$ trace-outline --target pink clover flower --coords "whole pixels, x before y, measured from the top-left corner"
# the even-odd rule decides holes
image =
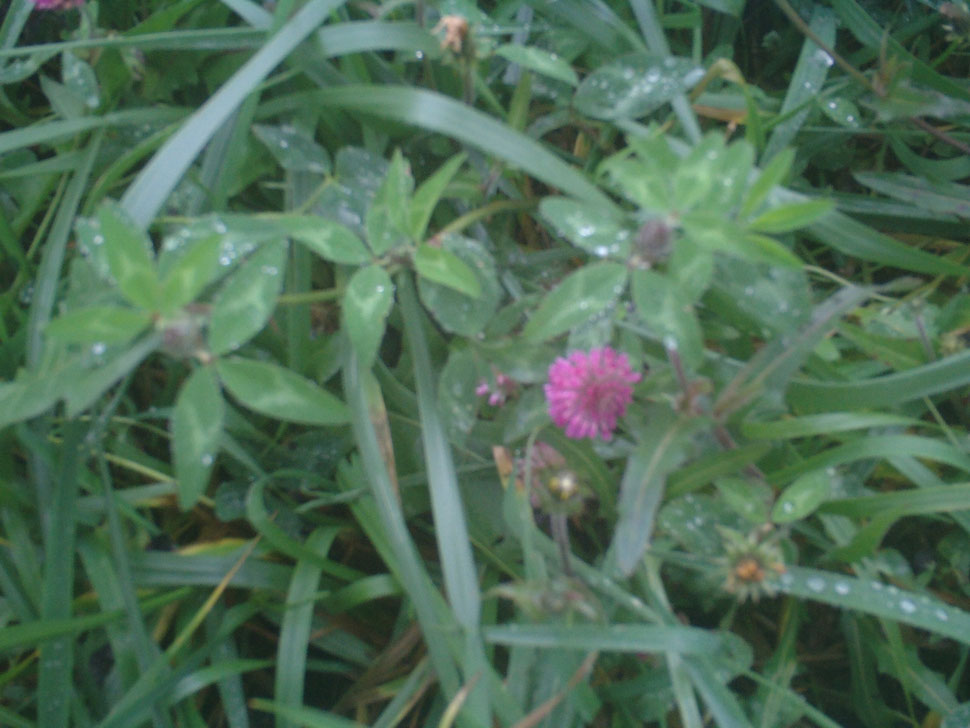
[[[616,351],[608,346],[586,352],[576,351],[565,357],[558,357],[549,368],[548,381],[544,388],[550,416],[556,425],[563,428],[567,437],[576,439],[601,437],[604,441],[610,439],[619,419],[632,399],[633,385],[641,379],[641,375],[631,369],[627,355]]]

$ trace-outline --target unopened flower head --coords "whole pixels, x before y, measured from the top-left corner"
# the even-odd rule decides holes
[[[488,380],[484,379],[480,380],[475,390],[476,396],[488,396],[488,404],[494,407],[499,407],[503,405],[509,397],[514,395],[518,387],[517,382],[501,372],[496,371],[494,379],[494,389]]]
[[[84,0],[33,0],[33,3],[36,9],[43,10],[62,10],[69,9],[83,5]]]
[[[588,352],[576,351],[565,357],[559,357],[550,367],[545,392],[550,416],[556,425],[564,428],[566,436],[575,439],[600,437],[605,440],[610,439],[619,419],[632,399],[632,385],[641,380],[641,374],[632,371],[627,356],[609,347],[601,347]]]

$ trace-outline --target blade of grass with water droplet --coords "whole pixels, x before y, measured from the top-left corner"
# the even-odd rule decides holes
[[[312,33],[345,0],[311,0],[295,15],[201,107],[192,116],[178,132],[169,139],[142,170],[122,198],[122,205],[139,225],[147,227],[200,151],[223,124],[272,69]]]
[[[784,120],[777,124],[771,134],[762,157],[762,164],[789,145],[794,139],[809,113],[833,62],[831,58],[810,39],[806,37],[779,114]],[[813,11],[809,27],[827,46],[833,47],[836,27],[835,18],[829,10],[818,5]]]
[[[970,646],[970,613],[947,604],[927,595],[903,590],[877,580],[865,579],[791,565],[785,573],[771,579],[771,584],[781,592],[805,599],[818,601],[842,608],[855,610],[883,618],[907,624],[953,639]]]
[[[275,115],[311,104],[321,104],[407,123],[451,137],[509,163],[554,187],[587,201],[613,209],[616,205],[594,185],[589,182],[583,173],[567,164],[535,140],[512,129],[507,125],[458,101],[431,91],[401,86],[377,86],[351,84],[307,93],[301,93],[266,102],[261,112],[266,115]]]

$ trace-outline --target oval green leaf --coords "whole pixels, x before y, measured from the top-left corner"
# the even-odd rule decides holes
[[[220,236],[215,235],[193,242],[189,248],[183,252],[171,266],[161,283],[162,314],[170,314],[194,300],[206,286],[216,279],[220,270],[219,260],[221,251],[222,241]]]
[[[481,286],[474,272],[456,255],[443,248],[424,243],[418,246],[413,257],[413,262],[418,273],[421,277],[433,282],[446,286],[473,298],[479,298],[482,294]]]
[[[234,350],[253,337],[264,327],[274,308],[283,283],[286,260],[287,245],[284,240],[264,244],[224,282],[213,303],[208,332],[208,341],[211,353],[218,355]]]
[[[534,340],[545,340],[563,333],[602,312],[617,301],[626,283],[627,270],[625,265],[611,262],[601,262],[586,266],[570,274],[555,288],[546,295],[523,330],[523,337]]]
[[[192,508],[203,493],[208,482],[218,450],[224,422],[225,405],[214,371],[206,365],[195,370],[180,390],[171,419],[173,453],[179,505],[184,509]]]
[[[160,291],[156,274],[151,242],[142,230],[137,227],[116,203],[107,200],[99,209],[97,218],[100,230],[95,232],[92,242],[95,246],[103,245],[105,257],[109,270],[123,296],[133,304],[142,308],[153,310],[160,304]]]
[[[85,343],[120,344],[130,341],[149,325],[153,315],[148,311],[110,306],[96,306],[71,311],[50,322],[46,328],[46,335],[64,341]]]
[[[763,213],[752,221],[749,226],[753,230],[765,233],[784,233],[799,229],[813,223],[831,211],[834,206],[830,200],[811,200],[810,201],[789,203],[771,209]]]
[[[348,423],[349,415],[346,405],[334,396],[307,379],[287,369],[271,363],[235,357],[218,361],[217,367],[218,373],[226,389],[245,406],[259,413],[282,420],[312,425],[338,425]]]
[[[288,216],[280,220],[288,235],[308,248],[321,257],[332,262],[344,264],[362,264],[370,261],[372,256],[361,239],[348,228],[336,222],[324,218],[312,216]]]
[[[577,90],[573,101],[577,110],[591,117],[605,119],[634,119],[649,113],[693,87],[704,76],[704,70],[690,59],[641,53],[636,53],[621,57],[595,71],[585,78]]]
[[[495,54],[534,72],[553,78],[573,86],[577,86],[579,82],[577,75],[568,62],[554,53],[534,47],[515,44],[505,44],[495,49]]]
[[[344,294],[341,313],[342,326],[355,348],[360,366],[369,367],[375,357],[384,334],[386,318],[393,304],[394,288],[392,281],[384,269],[375,264],[359,269],[349,280]]]
[[[630,253],[630,231],[624,224],[621,218],[610,209],[562,197],[549,197],[544,199],[540,205],[541,214],[557,231],[574,245],[599,257],[614,257],[627,258]]]
[[[699,323],[688,300],[681,292],[678,286],[666,276],[647,270],[636,270],[632,277],[632,295],[638,314],[664,344],[667,348],[676,348],[686,366],[693,368],[701,363],[703,356],[703,337]]]
[[[330,156],[326,149],[317,143],[309,133],[290,124],[275,126],[255,124],[252,128],[254,134],[265,146],[283,169],[293,172],[307,172],[322,175],[328,174],[331,169]]]
[[[449,235],[444,239],[443,248],[463,261],[474,274],[480,287],[481,295],[476,299],[423,277],[418,277],[418,288],[421,301],[442,327],[451,332],[466,336],[476,336],[492,320],[503,294],[497,275],[494,261],[488,252],[479,242],[457,235]]]
[[[832,490],[832,476],[828,473],[828,469],[820,469],[805,474],[799,477],[783,491],[772,510],[772,521],[776,523],[789,523],[806,517],[816,510],[820,505],[830,498]]]

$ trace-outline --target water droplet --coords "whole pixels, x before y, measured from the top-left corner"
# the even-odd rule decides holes
[[[849,583],[839,581],[834,585],[834,589],[837,594],[845,596],[849,594],[851,590]]]
[[[267,266],[265,265],[261,267],[261,272],[264,274],[273,276],[278,275],[279,271],[278,267],[272,266]]]
[[[91,349],[91,353],[95,356],[100,356],[104,354],[106,350],[106,344],[102,342],[97,342],[92,345]]]
[[[281,139],[279,142],[279,147],[282,149],[286,149],[289,147],[289,143],[285,139]]]
[[[937,608],[934,612],[934,616],[941,621],[948,621],[948,614],[941,608]]]
[[[231,264],[232,260],[230,256],[226,255],[222,255],[219,259],[219,264],[223,266],[227,266]]]
[[[415,54],[415,58],[418,60],[423,60],[425,56],[425,55],[422,51],[418,50]]]
[[[97,234],[93,237],[92,241],[94,245],[102,245],[106,239],[101,234]]]
[[[822,578],[818,577],[813,577],[807,580],[806,584],[810,590],[818,593],[823,591],[825,587],[825,582]]]
[[[610,248],[604,245],[599,245],[594,248],[594,254],[600,257],[606,257],[610,252]]]
[[[901,610],[907,614],[911,614],[915,612],[917,608],[915,604],[911,601],[907,599],[902,599],[899,604]]]
[[[794,511],[794,504],[790,501],[785,501],[782,506],[782,510],[786,513],[790,513]]]
[[[815,60],[827,67],[831,67],[835,61],[833,59],[828,53],[821,49],[817,49],[813,55],[814,60]]]
[[[213,454],[208,453],[202,454],[201,463],[205,468],[211,465],[214,461]]]
[[[225,234],[228,229],[226,225],[221,221],[217,221],[214,225],[214,229],[216,233],[221,234]]]

